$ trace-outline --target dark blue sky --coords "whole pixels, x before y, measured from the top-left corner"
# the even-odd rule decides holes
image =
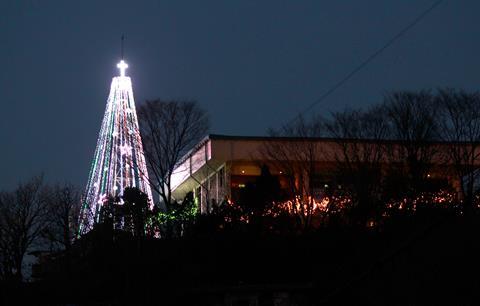
[[[262,135],[268,127],[275,127],[289,120],[315,100],[433,3],[434,0],[390,1],[160,1],[39,1],[1,0],[0,5],[0,96],[1,114],[0,129],[1,147],[0,190],[11,188],[18,182],[43,171],[49,181],[68,181],[83,186],[86,182],[104,110],[112,76],[118,74],[115,66],[119,59],[120,35],[126,35],[125,59],[130,66],[126,73],[132,77],[137,105],[146,99],[161,98],[195,99],[210,112],[214,133],[241,135]],[[385,92],[393,90],[431,88],[446,86],[477,90],[480,83],[480,52],[479,1],[450,1],[444,2],[415,27],[315,109],[317,113],[324,114],[347,107],[360,107],[379,102]]]

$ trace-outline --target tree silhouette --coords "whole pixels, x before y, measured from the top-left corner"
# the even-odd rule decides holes
[[[149,217],[149,205],[150,207],[148,196],[139,189],[134,187],[127,187],[124,191],[122,198],[124,202],[122,206],[123,217],[124,225],[124,230],[132,232],[136,237],[144,237],[146,233],[147,227],[147,221]]]
[[[202,109],[198,105],[195,101],[170,101],[155,100],[148,101],[139,107],[138,112],[140,129],[144,146],[145,155],[149,168],[151,174],[153,174],[152,188],[160,195],[168,212],[173,201],[171,191],[172,186],[171,177],[174,170],[179,164],[183,156],[199,142],[201,138],[205,136],[209,128],[209,119],[207,113]]]
[[[42,236],[49,241],[53,249],[62,249],[69,250],[79,230],[79,216],[81,205],[80,193],[72,184],[64,184],[63,186],[57,185],[50,187],[46,186],[44,192],[46,204],[46,209],[48,209],[47,220],[47,226],[42,233]]]
[[[40,175],[28,181],[27,183],[21,184],[12,192],[0,192],[0,277],[7,279],[11,279],[22,280],[23,262],[26,253],[34,246],[47,224],[47,216],[48,210],[46,206],[46,202],[42,194],[43,179]]]
[[[444,152],[445,164],[454,166],[456,176],[460,183],[461,187],[459,191],[464,203],[464,211],[467,213],[473,209],[474,205],[475,184],[479,177],[478,165],[480,162],[480,117],[479,113],[480,107],[480,95],[478,92],[468,93],[462,90],[441,89],[436,97],[437,105],[441,106],[440,119],[440,136],[442,140],[449,142]]]
[[[318,173],[317,162],[323,153],[321,144],[317,141],[311,140],[324,134],[323,119],[318,117],[311,120],[307,120],[300,116],[298,119],[288,125],[284,126],[277,130],[270,130],[270,136],[279,138],[278,139],[265,142],[260,150],[265,159],[270,161],[273,167],[281,172],[287,181],[289,197],[292,202],[292,213],[297,219],[300,226],[300,230],[307,230],[311,227],[312,219],[314,212],[314,190],[313,179]],[[290,137],[286,141],[281,137]]]
[[[239,204],[243,206],[251,215],[262,216],[266,211],[272,207],[274,203],[283,199],[281,193],[280,185],[277,177],[273,176],[272,175],[267,165],[263,164],[261,167],[261,174],[256,178],[255,182],[247,184],[245,188],[243,188],[239,198]]]
[[[438,107],[435,106],[434,96],[428,91],[411,92],[407,91],[394,92],[385,96],[384,105],[387,116],[389,131],[388,137],[396,143],[388,147],[387,154],[391,168],[391,172],[401,183],[394,186],[398,187],[404,186],[403,190],[397,191],[401,197],[405,197],[410,201],[417,196],[420,191],[424,190],[427,177],[431,169],[434,159],[438,152],[438,147],[432,142],[438,139]]]
[[[354,204],[352,209],[354,214],[358,217],[363,225],[371,217],[377,217],[381,209],[382,179],[382,166],[385,162],[385,147],[384,143],[388,133],[385,113],[381,107],[376,106],[365,112],[358,110],[348,110],[341,112],[333,113],[331,122],[326,125],[330,135],[333,137],[338,149],[335,150],[336,170],[339,180],[352,198]]]

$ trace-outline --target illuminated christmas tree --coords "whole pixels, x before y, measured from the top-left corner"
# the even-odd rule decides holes
[[[125,76],[125,69],[129,67],[122,59],[117,66],[121,75],[113,78],[105,112],[85,193],[83,199],[81,216],[81,234],[88,232],[99,219],[102,206],[111,198],[121,199],[122,194],[125,187],[137,187],[149,197],[151,203],[152,197],[141,139],[130,77]]]

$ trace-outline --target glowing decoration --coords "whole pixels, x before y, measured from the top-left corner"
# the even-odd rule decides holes
[[[110,196],[115,197],[121,196],[126,187],[137,187],[149,197],[151,204],[152,196],[139,129],[130,77],[125,76],[125,70],[129,66],[122,60],[117,65],[121,75],[113,78],[105,112],[95,152],[83,201],[81,216],[81,234],[88,232],[99,219],[101,207],[107,202]]]
[[[125,76],[125,71],[127,67],[128,69],[128,64],[125,63],[123,59],[117,64],[117,68],[119,68],[120,72],[120,76],[123,77]]]

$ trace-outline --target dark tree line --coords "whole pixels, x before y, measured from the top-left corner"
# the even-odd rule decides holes
[[[443,171],[442,176],[454,177],[461,184],[456,202],[461,204],[462,213],[468,213],[476,207],[475,198],[478,186],[479,164],[480,117],[478,111],[480,104],[480,97],[478,92],[469,93],[462,90],[442,89],[435,92],[425,90],[395,92],[385,95],[383,102],[368,109],[350,109],[332,113],[328,119],[317,117],[309,119],[302,117],[278,130],[272,132],[271,136],[297,137],[298,141],[292,141],[290,145],[280,140],[266,143],[263,150],[265,157],[273,161],[274,166],[288,174],[292,197],[301,194],[310,198],[316,192],[309,186],[300,191],[294,190],[306,184],[303,176],[309,177],[309,182],[314,182],[316,177],[323,177],[326,171],[332,173],[330,179],[348,195],[352,202],[349,211],[361,225],[371,219],[378,219],[385,214],[387,203],[400,203],[397,208],[408,210],[424,204],[427,192],[455,189],[447,182],[435,182],[431,174]],[[326,156],[333,157],[336,162],[334,169],[320,169],[315,166],[315,161],[321,161]],[[321,137],[329,139],[335,149],[330,151],[326,147],[316,148],[310,137]],[[309,216],[308,212],[300,212],[302,219]],[[309,208],[311,203],[307,203],[303,207]]]
[[[367,109],[349,109],[333,113],[327,118],[316,116],[309,119],[302,117],[287,125],[269,132],[270,136],[279,137],[278,141],[271,141],[262,148],[262,153],[274,168],[280,170],[287,182],[288,196],[293,200],[288,207],[288,212],[296,218],[297,230],[304,231],[314,226],[315,218],[319,213],[315,199],[321,196],[330,196],[329,208],[320,214],[338,213],[349,200],[348,214],[361,224],[381,218],[390,202],[407,211],[422,203],[419,197],[425,193],[442,189],[454,189],[446,183],[434,184],[431,175],[438,170],[438,165],[447,165],[443,169],[455,169],[454,175],[461,184],[458,201],[462,203],[462,211],[466,212],[474,207],[478,157],[478,138],[480,134],[480,119],[475,115],[480,103],[479,93],[468,93],[461,90],[443,89],[435,92],[426,90],[393,92],[386,95],[381,103]],[[208,115],[193,102],[163,101],[149,101],[139,109],[139,114],[149,171],[153,172],[152,183],[161,197],[164,207],[157,207],[161,213],[165,238],[174,235],[173,227],[183,227],[174,224],[176,211],[182,208],[181,199],[173,199],[171,195],[173,170],[182,162],[181,158],[208,132]],[[285,199],[285,194],[264,196],[259,187],[263,183],[257,182],[244,189],[240,206],[229,211],[227,206],[213,212],[239,217],[252,222],[260,216],[265,219],[267,211],[272,215],[281,215],[280,211],[271,205],[272,199]],[[334,173],[333,184],[322,191],[313,183],[327,176],[326,172]],[[337,161],[332,169],[319,170],[317,162],[327,155]],[[330,138],[336,149],[332,151],[311,139],[320,137]],[[288,137],[291,141],[283,141],[280,137]]]
[[[282,230],[307,231],[314,227],[319,214],[326,220],[343,209],[348,196],[348,207],[341,214],[351,215],[354,222],[364,225],[371,220],[380,220],[385,213],[387,204],[399,201],[408,208],[419,204],[419,194],[448,186],[431,186],[430,176],[436,165],[447,165],[460,184],[458,202],[462,204],[462,213],[472,213],[476,207],[480,132],[480,95],[459,90],[443,89],[438,91],[396,92],[386,95],[383,102],[366,110],[352,109],[334,113],[327,119],[316,116],[310,119],[302,117],[290,124],[269,132],[279,139],[265,145],[261,151],[287,182],[287,192],[279,187],[279,181],[266,166],[262,166],[262,175],[245,189],[238,205],[225,204],[214,208],[210,216],[198,216],[198,205],[190,192],[185,199],[175,199],[172,195],[172,174],[183,158],[205,135],[209,128],[208,114],[194,102],[151,100],[138,108],[142,138],[152,186],[160,200],[150,204],[144,194],[134,188],[125,190],[121,207],[115,198],[102,211],[102,222],[114,228],[119,228],[135,237],[179,237],[203,228],[225,229],[246,223],[265,231],[274,231],[283,227],[277,220],[287,223],[294,219],[293,227],[284,226]],[[78,231],[78,212],[81,201],[79,191],[71,185],[46,186],[41,177],[36,177],[10,191],[0,192],[0,277],[4,279],[21,279],[26,254],[34,249],[69,250]],[[320,190],[312,183],[324,176],[325,172],[333,174],[333,184]],[[331,154],[336,162],[333,168],[321,171],[317,166],[318,161]],[[319,213],[315,199],[321,196],[329,196],[328,208]],[[336,149],[332,151],[311,139],[320,137],[327,138]],[[271,204],[286,201],[289,196],[291,203],[281,209]],[[290,141],[283,141],[280,137],[289,137]]]
[[[7,280],[22,280],[24,276],[25,256],[34,250],[47,251],[69,250],[78,231],[78,216],[80,205],[79,193],[76,188],[70,185],[62,185],[48,186],[44,184],[42,176],[37,176],[24,183],[19,184],[13,191],[4,191],[0,193],[0,279]]]

